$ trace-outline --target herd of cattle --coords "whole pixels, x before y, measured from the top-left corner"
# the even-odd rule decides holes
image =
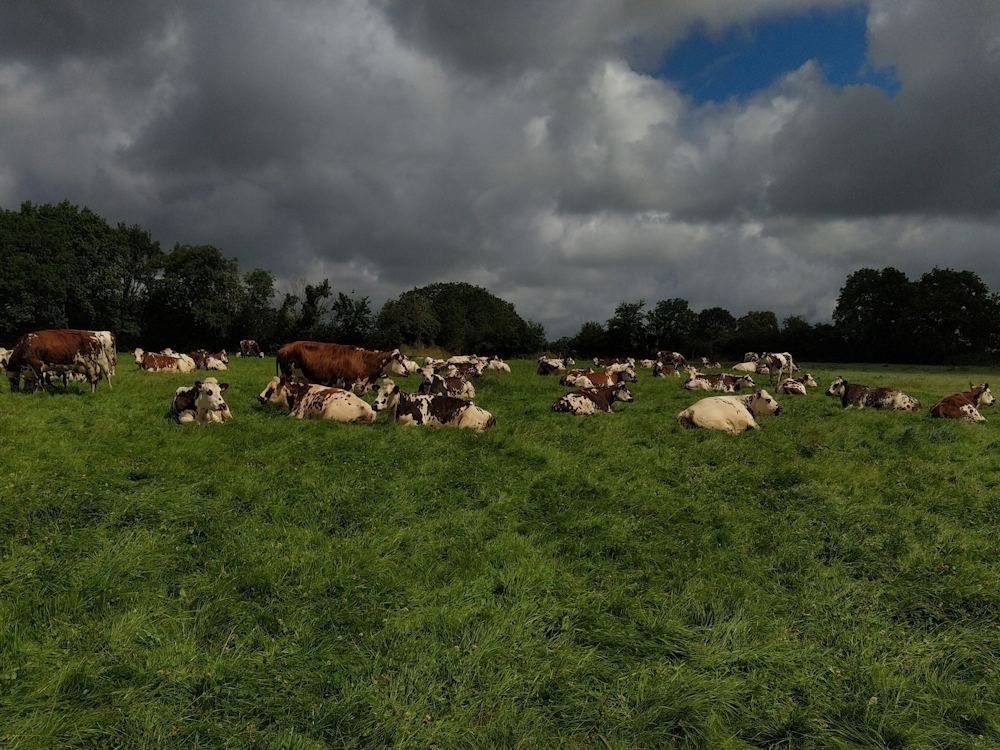
[[[470,381],[488,370],[510,372],[510,367],[497,357],[463,355],[444,360],[425,358],[422,365],[404,357],[399,350],[375,351],[353,346],[297,340],[281,347],[276,354],[276,375],[258,397],[260,403],[283,407],[295,418],[329,419],[350,423],[373,423],[378,411],[386,411],[391,421],[414,425],[469,428],[480,432],[496,424],[495,416],[472,403],[476,390]],[[654,377],[685,377],[684,389],[732,394],[703,398],[677,415],[679,425],[738,433],[759,428],[756,417],[781,414],[782,407],[753,381],[751,374],[766,374],[782,395],[803,395],[818,383],[808,373],[793,377],[799,369],[790,353],[749,353],[733,368],[738,374],[704,372],[722,365],[702,357],[702,369],[691,366],[679,352],[660,351],[655,360],[639,360],[638,367],[651,369]],[[108,331],[48,330],[24,334],[10,350],[0,348],[0,369],[6,370],[12,391],[38,389],[62,378],[64,389],[70,379],[86,380],[94,393],[101,378],[106,378],[110,390],[116,367],[115,335]],[[594,367],[569,369],[576,364],[572,359],[538,358],[537,374],[545,376],[561,373],[560,384],[574,389],[552,403],[552,411],[583,415],[610,412],[613,402],[635,400],[627,385],[638,381],[637,362],[632,358],[594,359]],[[223,422],[232,415],[223,395],[229,386],[210,376],[175,391],[169,410],[181,424]],[[169,349],[154,353],[136,349],[133,353],[137,367],[150,372],[192,373],[199,369],[225,372],[229,359],[226,351],[195,350],[186,355]],[[825,394],[840,398],[843,407],[918,411],[921,402],[898,390],[859,385],[837,377]],[[985,422],[978,408],[995,403],[988,384],[970,385],[970,390],[947,397],[931,407],[931,416]],[[423,378],[416,394],[404,393],[390,377],[405,377],[419,371]],[[240,357],[264,357],[256,341],[240,341]],[[373,388],[377,389],[371,406],[361,397]]]

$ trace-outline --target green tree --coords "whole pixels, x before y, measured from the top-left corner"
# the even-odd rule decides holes
[[[634,303],[622,302],[616,307],[614,316],[606,322],[606,337],[609,348],[608,354],[615,356],[630,356],[639,357],[645,355],[648,351],[646,340],[646,322],[644,313],[645,301],[641,300]]]
[[[750,350],[759,352],[777,350],[779,342],[779,328],[776,314],[771,311],[759,311],[750,311],[737,319],[730,346],[731,353],[738,357],[742,353],[737,350],[746,351]]]
[[[997,298],[975,272],[936,268],[925,274],[915,284],[915,292],[911,299],[914,342],[922,356],[919,361],[947,361],[964,360],[986,351],[1000,328],[1000,317]]]
[[[341,292],[332,304],[332,319],[333,338],[336,343],[349,344],[357,346],[368,346],[372,337],[375,322],[368,296],[355,299]]]
[[[270,350],[275,348],[275,337],[277,322],[277,311],[272,304],[275,294],[275,278],[272,272],[258,268],[243,275],[243,290],[241,311],[238,321],[238,339],[254,339],[266,349]]]
[[[725,351],[736,329],[736,318],[727,310],[720,307],[706,308],[699,312],[696,330],[696,338],[695,347],[700,350],[705,350],[706,354],[711,357],[717,356],[717,352]]]
[[[571,341],[571,352],[576,356],[589,358],[597,356],[602,356],[608,353],[607,332],[603,324],[597,321],[586,321],[582,325],[580,330]]]
[[[860,361],[906,362],[912,350],[914,334],[914,301],[915,289],[904,273],[894,268],[886,268],[881,271],[866,268],[849,275],[840,293],[833,315],[834,322],[844,338],[851,357]]]
[[[680,352],[689,351],[697,330],[698,316],[690,307],[687,300],[680,298],[674,298],[660,301],[647,315],[647,329],[654,351],[667,349]]]

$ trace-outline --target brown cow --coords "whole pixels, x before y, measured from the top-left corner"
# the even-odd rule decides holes
[[[390,351],[374,351],[348,345],[308,341],[297,341],[281,346],[276,355],[279,372],[291,379],[298,378],[313,383],[351,390],[359,396],[367,392],[378,378],[392,374],[408,376],[409,372],[403,362],[403,357],[398,349]]]
[[[634,370],[622,370],[624,371],[602,373],[596,372],[580,376],[576,378],[575,385],[579,388],[600,388],[615,385],[626,382],[637,382],[637,378]]]
[[[17,341],[7,360],[7,375],[12,392],[18,392],[22,376],[25,381],[25,390],[28,390],[28,380],[32,381],[32,390],[48,377],[73,372],[85,375],[91,386],[91,393],[96,392],[97,384],[102,376],[108,380],[109,390],[114,369],[102,332],[72,329],[41,330],[26,334]]]
[[[676,367],[680,367],[687,364],[685,358],[680,353],[667,350],[662,350],[657,353],[657,360],[663,364],[671,364]]]
[[[671,377],[681,377],[681,373],[680,369],[672,364],[665,364],[658,361],[653,365],[653,376],[662,378]]]
[[[224,349],[217,352],[209,352],[203,349],[198,349],[188,354],[195,363],[196,369],[200,369],[222,371],[227,370],[228,358],[226,350]]]
[[[981,406],[992,406],[995,400],[990,391],[988,383],[984,383],[977,386],[970,382],[970,391],[958,393],[943,399],[932,407],[930,411],[932,417],[939,418],[954,418],[977,422],[985,422],[985,419],[977,409]]]
[[[248,340],[240,340],[240,351],[239,355],[241,358],[256,357],[263,358],[264,356],[259,344],[256,340]]]
[[[635,399],[623,381],[612,386],[579,389],[566,394],[558,399],[551,407],[554,412],[566,412],[574,414],[587,416],[599,413],[612,413],[611,405],[616,401],[631,402]]]
[[[567,386],[575,386],[578,378],[594,372],[592,368],[588,367],[586,368],[577,368],[569,370],[567,372],[560,380],[560,385]]]
[[[852,408],[862,409],[868,407],[878,409],[883,409],[909,411],[918,411],[921,407],[919,400],[897,390],[849,383],[842,376],[838,376],[825,393],[829,396],[839,396],[843,408]]]

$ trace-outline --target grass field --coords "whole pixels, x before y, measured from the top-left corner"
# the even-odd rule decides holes
[[[926,409],[940,398],[993,376],[979,370],[808,367],[822,386],[805,397],[780,397],[785,412],[742,437],[679,429],[675,414],[701,396],[641,371],[633,404],[616,404],[616,414],[582,419],[548,410],[563,388],[525,361],[476,381],[477,403],[496,415],[499,425],[486,433],[399,427],[379,419],[373,427],[296,421],[258,405],[255,398],[274,371],[274,360],[233,360],[225,378],[234,419],[224,425],[180,427],[166,416],[172,391],[195,376],[142,373],[123,354],[113,392],[72,385],[69,394],[0,394],[0,748],[114,747],[137,748],[674,748],[983,748],[1000,746],[1000,560],[997,553],[1000,411],[985,409],[986,425],[931,420]],[[859,383],[896,386],[924,401],[920,414],[845,410],[821,393],[837,373]]]

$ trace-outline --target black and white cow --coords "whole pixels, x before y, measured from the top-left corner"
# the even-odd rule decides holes
[[[392,421],[410,425],[422,425],[432,427],[443,427],[466,428],[481,432],[496,425],[496,420],[493,415],[468,401],[447,395],[413,395],[404,393],[390,379],[386,379],[378,391],[372,406],[376,411],[387,411]]]

